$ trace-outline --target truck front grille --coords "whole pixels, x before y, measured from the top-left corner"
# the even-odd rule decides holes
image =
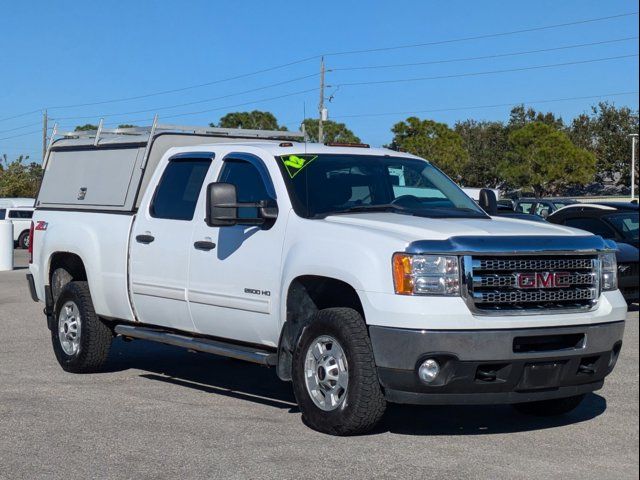
[[[560,257],[556,256],[518,257],[488,256],[466,256],[463,263],[465,289],[467,300],[475,311],[487,313],[525,313],[530,311],[537,313],[553,313],[559,310],[588,310],[594,307],[598,299],[600,291],[599,280],[599,261],[596,255]]]

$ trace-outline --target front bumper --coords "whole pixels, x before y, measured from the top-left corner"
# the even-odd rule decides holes
[[[566,397],[594,391],[602,387],[605,377],[613,370],[621,348],[625,321],[579,326],[497,330],[415,330],[373,326],[369,328],[379,379],[389,401],[399,403],[426,404],[483,404],[516,403]],[[428,358],[435,358],[442,368],[434,382],[428,385],[420,380],[417,373],[418,366]]]

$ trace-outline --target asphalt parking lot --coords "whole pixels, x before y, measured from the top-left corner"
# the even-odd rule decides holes
[[[625,342],[619,363],[602,390],[590,396],[575,412],[561,419],[543,419],[521,416],[507,406],[473,407],[390,407],[381,426],[370,435],[352,438],[336,438],[313,432],[302,423],[289,384],[280,382],[272,369],[141,341],[127,343],[116,341],[107,373],[84,375],[65,374],[55,362],[41,306],[30,300],[22,269],[0,273],[0,479],[67,478],[366,478],[475,478],[508,479],[521,478],[606,479],[638,478],[639,424],[638,306],[628,314]],[[17,252],[16,266],[25,267],[26,253]]]

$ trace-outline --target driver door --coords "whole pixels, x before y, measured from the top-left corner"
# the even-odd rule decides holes
[[[198,333],[259,344],[278,345],[278,304],[272,299],[279,298],[281,255],[287,219],[283,214],[269,227],[242,225],[211,227],[204,222],[206,201],[201,201],[191,244],[199,242],[209,242],[209,250],[192,248],[190,254],[190,267],[188,289],[188,300],[193,321]],[[275,201],[275,192],[268,170],[260,158],[243,154],[242,158],[226,157],[222,163],[217,176],[208,179],[207,183],[216,181],[235,184],[238,202],[255,202],[271,198]],[[238,208],[239,218],[253,218],[257,216],[255,208]]]

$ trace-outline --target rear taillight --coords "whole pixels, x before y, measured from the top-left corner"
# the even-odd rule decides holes
[[[33,253],[34,233],[34,223],[32,220],[31,222],[29,234],[29,242],[28,246],[29,260],[29,264],[33,263]]]

